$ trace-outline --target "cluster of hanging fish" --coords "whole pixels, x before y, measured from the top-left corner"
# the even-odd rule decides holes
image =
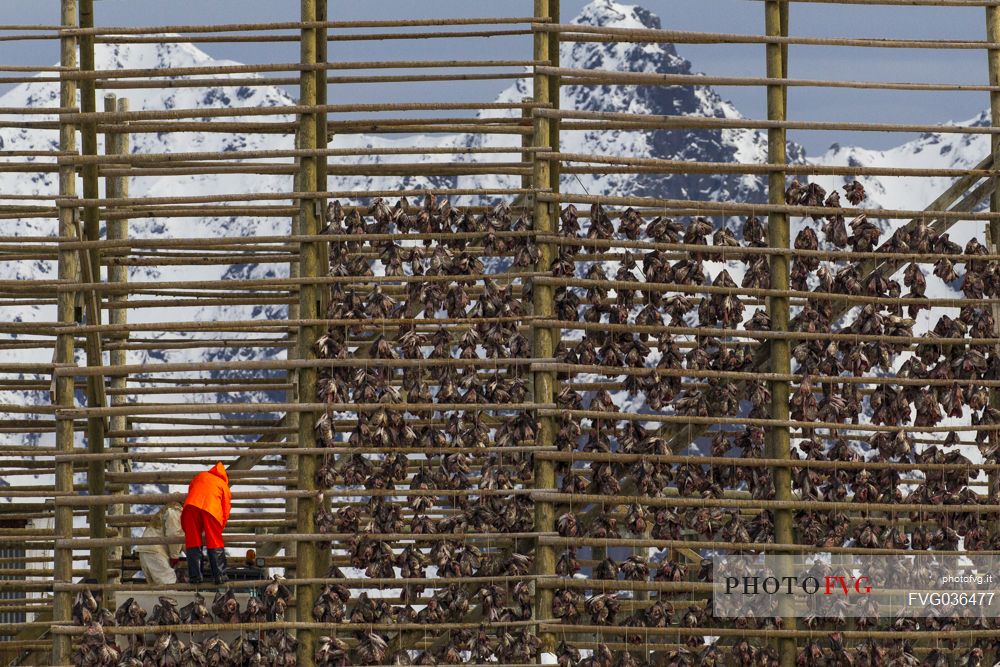
[[[659,216],[646,222],[634,208],[619,213],[617,226],[601,205],[592,206],[585,235],[581,230],[581,214],[571,205],[561,212],[561,250],[552,267],[554,275],[584,277],[584,286],[563,286],[556,289],[559,316],[586,324],[581,335],[562,342],[557,357],[614,379],[630,368],[616,397],[632,396],[631,404],[682,415],[766,418],[772,397],[764,381],[717,379],[702,371],[766,371],[758,345],[725,338],[726,328],[766,332],[772,327],[765,311],[738,294],[715,290],[698,298],[684,293],[683,285],[737,288],[727,269],[718,270],[710,282],[703,262],[725,258],[744,262],[742,288],[768,287],[767,252],[767,230],[757,217],[744,221],[742,244],[728,229],[715,230],[709,221],[697,218],[686,225]],[[969,344],[966,339],[995,337],[990,307],[967,304],[956,319],[942,313],[928,336],[914,344],[878,338],[913,336],[914,316],[928,306],[910,301],[907,314],[893,298],[923,299],[927,283],[920,264],[887,260],[875,262],[821,262],[817,254],[805,254],[792,260],[793,288],[809,293],[793,310],[791,331],[818,335],[794,345],[795,371],[803,376],[789,402],[792,420],[851,424],[867,411],[873,424],[935,426],[948,417],[972,416],[975,424],[999,424],[1000,412],[989,405],[989,391],[975,382],[1000,377],[1000,360],[992,344]],[[788,204],[838,209],[832,213],[812,212],[830,246],[858,252],[938,253],[934,273],[947,282],[958,281],[955,264],[967,266],[960,285],[970,299],[1000,294],[1000,262],[967,258],[985,254],[985,247],[974,239],[963,250],[923,221],[901,228],[880,246],[881,231],[862,212],[846,225],[838,191],[827,195],[819,185],[792,183],[785,196]],[[614,495],[627,477],[646,495],[659,495],[667,486],[715,497],[723,488],[746,487],[755,497],[769,497],[772,485],[766,472],[728,467],[695,470],[640,462],[633,465],[602,463],[586,469],[562,469],[564,490]],[[609,412],[608,419],[591,419],[587,429],[576,418],[560,418],[556,443],[559,449],[638,454],[670,454],[669,429],[652,430],[614,419],[619,407],[611,390],[579,392],[567,381],[556,399],[563,409]],[[796,478],[801,491],[811,499],[844,499],[855,488],[874,501],[897,497],[899,478],[887,473],[872,483],[872,474],[812,468]],[[863,444],[838,438],[822,444],[812,441],[812,429],[805,429],[799,457],[860,459],[860,445],[875,451],[876,460],[918,462],[913,440],[905,431],[876,433]],[[667,248],[649,250],[640,260],[626,251],[610,284],[602,245],[583,261],[576,258],[588,240],[638,239],[642,237],[686,250],[675,263]],[[739,431],[716,431],[710,445],[714,455],[761,456],[764,430],[751,426]],[[962,503],[957,491],[968,480],[964,473],[936,478],[913,492]],[[951,448],[958,439],[952,436],[920,456],[929,462],[963,463],[966,459]],[[819,238],[812,226],[805,225],[794,241],[796,250],[819,252]],[[997,461],[997,431],[982,430],[976,435],[987,461]],[[849,379],[895,372],[907,385],[876,381],[871,392]],[[851,205],[864,201],[864,188],[855,181],[843,188]],[[633,289],[637,283],[677,286],[668,291]],[[837,295],[873,297],[855,305],[836,300]],[[859,334],[855,339],[822,339],[822,333]],[[906,296],[891,275],[902,268]],[[622,331],[619,324],[650,327],[639,332]],[[673,334],[684,327],[697,333],[681,338]],[[826,379],[845,375],[844,382]]]
[[[765,381],[712,377],[712,372],[767,372],[767,343],[749,343],[729,331],[766,332],[773,328],[757,291],[771,288],[767,225],[755,216],[742,221],[741,236],[699,217],[685,223],[662,217],[646,218],[632,207],[615,214],[595,204],[586,216],[571,205],[561,210],[559,250],[550,270],[557,277],[555,317],[566,322],[556,357],[580,369],[562,374],[557,404],[568,412],[556,417],[556,445],[560,450],[613,455],[582,463],[557,463],[557,480],[565,494],[679,496],[714,499],[735,491],[755,499],[774,499],[774,481],[769,467],[735,465],[736,459],[764,457],[765,429],[751,425],[695,429],[668,423],[659,428],[620,418],[623,410],[699,417],[770,418],[771,394]],[[844,425],[937,426],[950,417],[992,427],[1000,418],[982,381],[1000,379],[1000,357],[989,339],[997,337],[990,304],[967,304],[954,313],[934,313],[925,296],[930,275],[973,300],[1000,296],[1000,265],[977,239],[959,247],[941,228],[918,220],[887,236],[860,210],[844,211],[839,191],[828,194],[818,185],[793,182],[785,193],[788,205],[811,207],[796,238],[790,267],[793,304],[790,331],[816,334],[792,344],[793,370],[799,377],[789,403],[792,420]],[[1000,539],[988,529],[997,513],[948,512],[947,505],[996,504],[996,492],[980,497],[969,484],[976,474],[955,432],[933,445],[917,444],[914,433],[890,430],[851,436],[833,429],[802,428],[792,453],[796,458],[824,461],[952,464],[953,469],[928,471],[915,481],[902,478],[899,470],[822,466],[793,469],[792,487],[800,500],[939,505],[941,510],[879,516],[818,509],[794,514],[797,539],[808,545],[929,550],[1000,549]],[[704,628],[732,625],[712,619],[710,606],[690,605],[653,593],[647,605],[626,606],[627,594],[615,593],[613,581],[710,581],[710,561],[691,571],[683,563],[639,553],[582,567],[576,545],[560,548],[556,573],[567,578],[585,573],[602,584],[592,589],[557,588],[551,612],[563,622],[643,628],[676,625]],[[774,541],[774,516],[767,510],[749,514],[720,508],[570,503],[556,525],[563,538],[649,538],[750,544]],[[814,662],[804,651],[799,664],[910,664],[912,642],[862,643],[852,649],[833,639]],[[744,641],[728,655],[693,635],[686,649],[669,655],[668,664],[771,664],[777,657]],[[990,619],[880,619],[876,607],[859,620],[859,627],[918,629],[997,627]],[[640,456],[618,461],[616,455],[677,455],[700,433],[706,455],[734,458],[734,465],[663,463]],[[998,431],[983,429],[974,438],[987,462],[998,463]],[[843,608],[804,621],[812,629],[847,627]],[[583,660],[610,665],[629,664],[632,655],[599,650]],[[863,187],[855,181],[842,188],[849,205],[858,206],[866,199]],[[930,333],[917,340],[912,329],[921,311],[931,311]],[[970,665],[999,647],[984,641],[966,654]],[[781,627],[780,618],[744,621],[744,627]],[[576,389],[572,381],[594,383],[596,377],[619,387]],[[577,665],[578,656],[564,644],[559,662]],[[887,253],[912,253],[914,261],[878,256]],[[583,419],[569,412],[584,410],[607,414]],[[614,250],[620,239],[643,242]],[[873,379],[870,390],[853,378]],[[823,333],[851,334],[825,339]]]
[[[337,497],[337,489],[358,488],[377,490],[368,499],[334,506],[319,498],[316,532],[338,536],[320,546],[344,548],[350,565],[372,578],[399,578],[399,602],[358,595],[342,584],[324,586],[314,602],[313,620],[326,623],[422,623],[438,641],[423,650],[400,648],[401,633],[375,630],[351,633],[350,642],[339,636],[320,637],[316,658],[319,665],[368,664],[452,664],[470,659],[520,663],[534,661],[538,643],[531,630],[486,628],[476,632],[435,632],[434,624],[465,621],[472,606],[479,606],[490,622],[530,620],[532,609],[527,583],[468,587],[459,582],[464,577],[516,577],[531,574],[533,563],[529,554],[479,546],[454,534],[532,532],[534,506],[526,494],[514,492],[532,482],[532,456],[517,446],[534,445],[538,430],[532,413],[515,405],[528,402],[528,365],[510,362],[532,354],[522,323],[530,303],[529,283],[516,274],[534,267],[539,254],[527,222],[504,203],[475,214],[428,195],[420,206],[376,200],[366,211],[331,204],[326,211],[330,277],[358,277],[357,283],[332,283],[327,316],[334,321],[314,344],[318,358],[337,360],[368,358],[372,364],[320,368],[316,392],[317,400],[332,406],[315,424],[316,445],[328,449],[316,473],[316,484],[328,496]],[[441,535],[431,540],[407,545],[386,535],[410,534]],[[441,586],[406,584],[407,579],[427,579],[435,570]],[[370,276],[402,277],[401,286],[365,280]],[[374,404],[376,409],[344,410],[344,404]],[[401,233],[413,237],[402,242],[377,235]],[[328,577],[344,578],[336,566]]]
[[[351,423],[331,409],[315,424],[317,443],[330,449],[317,473],[317,484],[332,496],[338,487],[458,491],[444,502],[413,493],[403,502],[376,493],[366,502],[330,508],[319,502],[317,530],[347,539],[349,562],[371,577],[421,578],[433,564],[442,578],[512,573],[522,567],[445,534],[531,530],[533,508],[525,496],[475,496],[478,489],[514,489],[531,484],[531,456],[517,452],[472,457],[461,448],[533,443],[538,429],[528,412],[476,408],[527,401],[527,367],[498,362],[532,354],[520,320],[531,314],[531,281],[516,279],[516,271],[532,268],[540,257],[526,222],[503,204],[476,216],[429,196],[420,207],[376,201],[366,213],[332,204],[327,213],[331,277],[404,276],[402,287],[333,283],[328,316],[337,321],[315,342],[318,356],[329,359],[428,360],[426,364],[323,368],[316,397],[325,403],[411,404],[413,408],[365,410]],[[684,222],[627,208],[616,214],[597,204],[586,215],[570,204],[560,212],[555,255],[547,271],[556,279],[552,317],[566,323],[554,357],[580,370],[559,373],[555,443],[561,451],[669,456],[687,446],[691,435],[669,423],[658,429],[618,417],[627,396],[629,409],[699,417],[768,418],[772,396],[765,381],[713,377],[713,372],[766,372],[766,344],[731,334],[772,330],[759,290],[770,290],[770,245],[765,221],[749,216],[735,232],[701,217]],[[975,425],[1000,424],[982,380],[1000,379],[1000,361],[992,344],[966,342],[996,336],[988,303],[937,316],[923,340],[911,340],[931,275],[976,300],[1000,296],[1000,265],[976,239],[961,248],[936,226],[918,221],[887,236],[857,208],[866,195],[857,181],[829,194],[816,184],[791,183],[786,203],[807,208],[791,261],[792,331],[817,335],[793,343],[793,370],[799,375],[789,404],[792,420],[850,425],[866,415],[870,424],[933,426],[950,417],[971,417]],[[610,457],[582,464],[556,463],[557,488],[568,494],[714,497],[736,490],[757,499],[773,499],[774,483],[770,467],[660,462],[640,456],[626,462]],[[755,543],[774,541],[774,518],[769,510],[750,515],[719,508],[671,507],[635,502],[620,510],[602,503],[563,508],[556,527],[563,538],[643,537]],[[799,511],[793,517],[802,542],[817,545],[950,550],[1000,548],[985,526],[995,515],[950,512],[911,512],[911,524],[824,510]],[[943,504],[993,503],[969,490],[969,471],[955,468],[907,485],[896,470],[820,467],[793,468],[793,489],[802,500]],[[551,613],[563,622],[636,627],[713,627],[710,609],[654,594],[647,605],[628,606],[610,583],[600,589],[556,589]],[[908,431],[881,431],[864,439],[805,427],[796,441],[795,457],[816,460],[967,464],[954,434],[934,446],[918,446]],[[711,567],[638,554],[582,566],[577,546],[558,550],[557,573],[564,578],[587,572],[595,580],[708,581]],[[429,600],[424,586],[403,585],[400,604],[353,601],[328,590],[317,599],[318,618],[347,619],[360,608],[363,617],[420,622],[470,596],[469,587],[450,582],[432,593],[449,597],[414,614],[410,606]],[[773,664],[776,655],[745,640],[723,650],[694,635],[665,664]],[[390,634],[366,633],[349,646],[335,636],[320,642],[321,664],[413,659],[389,648]],[[705,444],[715,457],[762,458],[766,432],[759,426],[707,429]],[[845,648],[832,637],[818,653],[832,664],[884,664],[908,654],[909,646],[892,642]],[[599,648],[585,657],[563,642],[559,664],[630,665],[633,653]],[[998,430],[979,430],[975,438],[988,462],[1000,462]],[[404,546],[379,535],[406,533],[442,534],[443,539]],[[577,389],[572,382],[582,374],[605,377],[609,388]],[[876,379],[870,388],[851,379],[894,375],[906,379],[902,386]],[[807,619],[808,627],[837,629],[845,619]],[[430,319],[471,319],[467,325],[434,327]],[[412,233],[413,241],[383,240],[374,234]],[[406,450],[457,450],[414,459]],[[473,645],[444,642],[467,659]],[[572,414],[577,409],[607,414],[590,419]],[[515,619],[517,606],[491,604]],[[446,653],[424,653],[420,659],[445,661]],[[463,408],[434,412],[434,404],[457,404]],[[913,261],[877,255],[912,252]],[[438,415],[442,425],[414,423]],[[471,360],[499,360],[494,368]],[[642,242],[615,249],[619,240]]]
[[[828,633],[826,639],[810,639],[796,656],[796,667],[888,667],[901,666],[924,667],[980,667],[991,664],[985,660],[986,652],[997,650],[997,642],[993,639],[975,640],[972,647],[956,647],[957,641],[946,639],[923,653],[916,650],[916,643],[910,639],[883,641],[865,638],[851,648],[840,631]],[[614,652],[604,643],[599,643],[588,657],[581,658],[581,651],[562,641],[557,650],[557,663],[562,667],[639,667],[646,664],[667,667],[776,667],[779,663],[778,653],[773,646],[756,646],[748,639],[736,639],[733,643],[704,645],[700,647],[682,646],[678,648],[659,652],[652,658],[644,662],[634,656],[643,650],[644,638],[637,635],[632,638],[636,650]],[[902,624],[900,630],[911,629]]]
[[[133,598],[126,599],[113,614],[102,606],[89,590],[79,593],[73,607],[74,622],[85,627],[72,656],[73,665],[83,667],[293,667],[296,663],[296,640],[288,630],[273,629],[242,635],[230,645],[215,633],[202,640],[195,640],[191,633],[198,631],[198,627],[213,624],[258,623],[283,621],[293,592],[277,575],[273,580],[248,599],[243,610],[232,590],[217,593],[210,607],[199,593],[191,603],[180,607],[174,598],[161,595],[150,613]],[[147,633],[124,635],[128,642],[123,649],[105,627],[149,628]],[[157,631],[162,626],[190,626],[190,631]],[[156,636],[151,645],[146,643],[146,634]]]
[[[467,586],[459,583],[462,576],[525,577],[531,573],[532,560],[517,553],[502,561],[503,570],[491,569],[489,556],[473,546],[456,541],[435,543],[429,557],[412,544],[397,552],[386,541],[377,541],[377,535],[353,541],[350,546],[351,565],[359,568],[370,559],[359,560],[359,551],[378,550],[386,562],[377,569],[367,568],[366,573],[370,577],[393,578],[393,567],[399,567],[401,578],[428,578],[427,566],[436,565],[442,578],[440,588],[401,582],[400,605],[362,591],[356,598],[345,584],[325,584],[317,595],[312,612],[313,620],[320,623],[361,625],[414,623],[426,625],[428,635],[440,638],[431,649],[400,648],[399,640],[406,633],[370,631],[353,631],[353,648],[338,636],[319,638],[316,662],[321,665],[377,664],[455,664],[468,661],[469,656],[485,661],[494,654],[502,661],[511,661],[516,654],[535,655],[535,637],[529,632],[511,634],[483,626],[478,632],[434,631],[433,626],[445,623],[467,623],[474,605],[482,612],[483,621],[490,623],[531,620],[532,614],[532,597],[527,579],[508,584],[496,583]],[[330,579],[345,579],[343,572],[335,565],[326,576]]]

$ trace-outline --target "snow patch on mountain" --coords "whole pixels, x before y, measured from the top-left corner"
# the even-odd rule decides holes
[[[934,133],[923,133],[917,138],[887,150],[872,150],[857,146],[842,146],[836,143],[822,155],[810,160],[816,164],[832,166],[943,169],[968,169],[974,167],[990,154],[990,134]],[[952,184],[954,177],[874,177],[865,176],[857,178],[865,187],[870,199],[869,204],[872,208],[920,209],[927,206]],[[990,119],[987,111],[964,122],[948,123],[948,127],[967,128],[990,127]],[[851,177],[827,177],[811,178],[829,190],[855,179]]]

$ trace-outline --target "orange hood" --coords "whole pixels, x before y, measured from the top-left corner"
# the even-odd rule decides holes
[[[209,471],[210,473],[215,475],[219,477],[228,484],[229,480],[227,472],[225,467],[222,462],[217,462]]]

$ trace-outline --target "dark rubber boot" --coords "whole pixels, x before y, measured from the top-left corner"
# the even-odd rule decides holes
[[[220,585],[229,581],[226,572],[226,555],[224,547],[223,548],[208,549],[208,558],[212,574],[213,580],[216,585]]]
[[[186,554],[189,582],[196,585],[202,583],[203,579],[202,574],[202,550],[200,546],[196,548],[186,549]]]

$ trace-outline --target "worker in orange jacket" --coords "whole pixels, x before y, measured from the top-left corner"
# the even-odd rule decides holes
[[[191,481],[181,516],[181,523],[185,536],[185,545],[190,583],[202,583],[202,545],[207,546],[209,563],[215,585],[227,582],[225,549],[222,532],[229,518],[231,509],[231,494],[227,472],[223,464],[219,461],[210,470],[197,474]]]

